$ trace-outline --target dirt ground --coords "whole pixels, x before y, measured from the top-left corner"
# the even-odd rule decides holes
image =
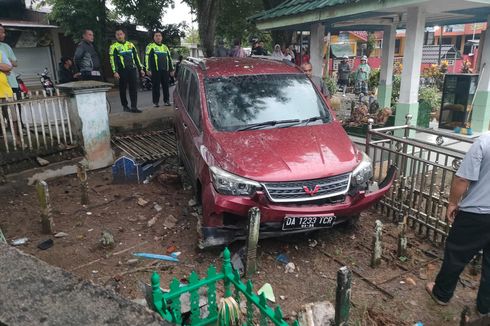
[[[170,178],[165,175],[178,173],[175,161],[171,160],[162,166],[163,178],[155,177],[149,184],[135,185],[113,185],[110,169],[91,172],[88,179],[90,203],[84,207],[80,205],[80,188],[75,175],[48,181],[56,232],[66,232],[68,236],[61,238],[40,234],[39,207],[34,188],[18,183],[3,187],[0,193],[0,227],[9,241],[27,236],[30,242],[18,248],[45,261],[103,286],[111,287],[123,296],[132,299],[143,298],[141,282],[149,283],[151,272],[156,269],[161,275],[162,287],[167,287],[174,276],[182,281],[194,270],[203,276],[210,263],[221,267],[220,248],[204,251],[197,250],[196,209],[189,206],[192,190],[183,188],[179,178]],[[336,272],[344,264],[354,271],[350,325],[412,325],[420,320],[425,325],[459,325],[459,316],[464,306],[474,307],[479,277],[464,273],[453,300],[448,307],[437,306],[424,291],[425,282],[435,277],[440,265],[441,249],[433,246],[409,232],[409,257],[404,262],[396,258],[396,226],[373,209],[364,213],[357,227],[339,227],[298,236],[260,240],[258,253],[259,273],[252,278],[256,289],[267,283],[272,284],[277,301],[287,317],[293,319],[303,304],[324,300],[335,303]],[[385,223],[383,239],[384,248],[382,265],[375,269],[369,267],[372,232],[376,218]],[[140,252],[164,254],[175,250],[180,252],[180,263],[162,262],[136,258],[131,253]],[[112,248],[105,248],[99,243],[104,230],[110,231],[116,243]],[[285,273],[285,265],[276,260],[277,254],[284,254],[296,267],[295,273]],[[37,249],[37,244],[46,239],[54,239],[54,246],[46,250]],[[245,245],[243,241],[229,245],[233,254]],[[170,215],[176,218],[176,223],[171,223]],[[141,198],[149,203],[142,206]]]

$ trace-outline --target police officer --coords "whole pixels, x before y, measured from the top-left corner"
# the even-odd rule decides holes
[[[152,95],[154,107],[159,107],[160,91],[160,83],[162,86],[164,101],[165,106],[170,106],[169,93],[169,81],[170,75],[173,75],[173,66],[170,51],[166,45],[162,43],[163,37],[162,33],[160,31],[156,31],[153,35],[154,42],[150,43],[146,48],[146,54],[145,58],[147,73],[152,78]]]
[[[119,80],[119,84],[120,100],[125,112],[141,113],[143,111],[137,110],[137,92],[138,78],[136,68],[143,77],[145,74],[135,46],[134,44],[126,40],[126,32],[119,27],[115,32],[116,39],[117,41],[110,46],[109,53],[111,66],[115,79]],[[128,85],[131,104],[131,108],[128,107],[128,102],[126,96],[126,90]]]

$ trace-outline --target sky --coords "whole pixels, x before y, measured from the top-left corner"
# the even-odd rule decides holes
[[[192,16],[190,13],[190,8],[187,4],[183,3],[179,0],[175,0],[175,9],[168,8],[163,18],[163,24],[175,24],[180,23],[183,21],[187,22],[190,27],[192,23],[194,28],[197,28],[197,24],[192,22]]]

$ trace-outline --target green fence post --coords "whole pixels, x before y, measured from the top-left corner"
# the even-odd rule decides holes
[[[208,289],[207,293],[208,299],[208,306],[209,318],[212,318],[217,317],[218,313],[218,309],[216,299],[216,282],[212,282],[208,284]],[[207,278],[210,279],[214,278],[216,275],[216,268],[212,265],[210,265],[207,272]]]
[[[345,265],[338,270],[337,275],[336,301],[335,306],[335,325],[340,326],[347,325],[348,323],[350,309],[351,287],[351,283],[352,275],[349,269]]]
[[[254,207],[249,210],[248,215],[249,220],[248,224],[247,235],[247,246],[246,269],[246,273],[248,277],[252,276],[256,273],[257,269],[257,247],[259,238],[260,222],[260,210],[256,207]]]
[[[197,288],[190,291],[190,297],[191,319],[191,325],[193,325],[197,324],[200,320],[199,294],[198,292],[199,288]],[[196,284],[199,282],[199,278],[198,274],[194,271],[192,271],[189,278],[189,285],[191,286]]]
[[[231,278],[233,277],[231,260],[231,256],[230,252],[228,248],[225,248],[223,254],[223,264],[222,269],[224,276],[224,284],[225,292],[224,297],[226,298],[232,296],[231,285],[230,277]]]
[[[247,306],[246,313],[246,325],[249,326],[253,326],[253,320],[254,312],[253,305],[251,300],[247,299],[246,308]],[[246,286],[246,291],[250,296],[254,295],[253,290],[253,285],[250,279],[247,283]]]
[[[163,294],[160,288],[160,278],[157,272],[153,272],[151,279],[152,295],[153,306],[158,313],[163,317],[164,315],[164,309],[166,309],[166,305],[164,308],[164,301]]]

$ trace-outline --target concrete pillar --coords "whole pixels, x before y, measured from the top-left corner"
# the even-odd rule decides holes
[[[487,132],[490,128],[489,124],[490,122],[490,14],[487,20],[487,28],[482,48],[479,48],[479,55],[481,59],[480,68],[479,84],[474,98],[473,109],[471,124],[473,131],[480,132]]]
[[[382,63],[380,73],[380,80],[378,90],[378,101],[380,105],[380,108],[391,107],[392,85],[392,81],[394,58],[396,35],[396,25],[390,26],[385,26],[383,30],[382,57]]]
[[[58,68],[57,63],[60,62],[62,55],[61,51],[61,47],[59,37],[59,31],[56,27],[56,29],[51,29],[50,33],[53,42],[52,44],[52,48],[53,64],[54,64],[53,68],[53,72],[52,77],[53,75],[54,79],[58,81]]]
[[[310,63],[312,64],[313,72],[313,76],[322,78],[322,70],[323,60],[322,53],[325,33],[325,29],[324,25],[320,23],[316,23],[311,26],[310,35]]]
[[[112,149],[106,100],[106,92],[111,88],[112,84],[96,81],[80,81],[57,85],[61,90],[69,92],[72,96],[70,111],[70,121],[73,132],[84,149],[86,162],[83,163],[91,170],[106,167],[112,165],[114,160]]]
[[[418,96],[423,45],[425,25],[425,12],[419,7],[413,7],[407,9],[407,17],[406,40],[403,59],[403,69],[402,74],[399,100],[396,109],[395,125],[404,125],[406,115],[411,113],[414,124],[417,120],[418,112]]]

